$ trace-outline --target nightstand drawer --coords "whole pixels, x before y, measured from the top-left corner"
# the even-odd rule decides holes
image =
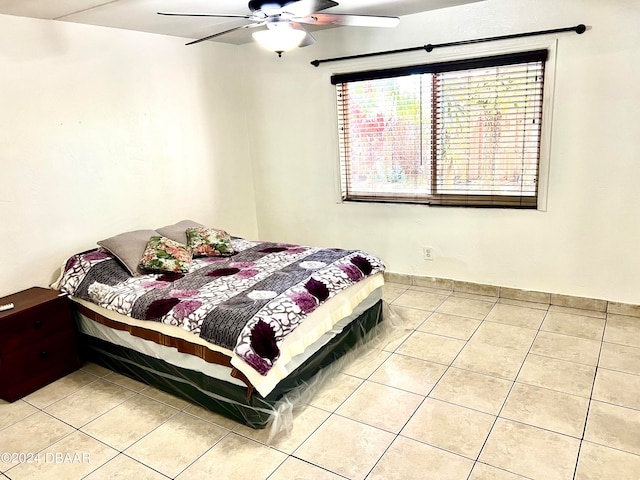
[[[68,333],[74,331],[74,324],[67,298],[59,297],[45,304],[36,305],[26,311],[18,313],[0,322],[0,355],[4,355],[33,344],[41,340],[63,332]]]
[[[0,358],[0,396],[12,401],[34,391],[66,374],[79,368],[75,337],[74,332],[56,335],[10,353]]]

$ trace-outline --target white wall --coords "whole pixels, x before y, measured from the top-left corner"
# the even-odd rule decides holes
[[[390,272],[430,276],[640,304],[640,121],[640,3],[636,0],[489,0],[480,3],[406,17],[395,30],[344,28],[316,33],[317,45],[285,54],[281,60],[252,46],[243,47],[251,66],[253,80],[249,90],[251,146],[256,182],[258,224],[261,237],[301,243],[367,249],[385,259]],[[569,32],[558,37],[547,211],[449,208],[423,206],[337,203],[337,138],[333,88],[329,83],[329,74],[349,69],[349,64],[336,63],[314,68],[307,63],[313,59],[576,25],[582,22],[592,28],[582,36]],[[430,263],[422,259],[422,245],[435,248],[436,259]],[[457,50],[472,55],[486,47],[472,46]],[[426,61],[438,57],[419,54]]]
[[[67,256],[93,247],[99,239],[129,230],[158,227],[187,218],[226,229],[233,234],[256,238],[257,226],[242,86],[242,64],[238,59],[238,47],[208,42],[195,49],[184,47],[184,39],[66,23],[7,16],[0,16],[0,296],[34,285],[46,286]]]
[[[345,28],[317,32],[318,44],[277,57],[250,44],[240,47],[210,42],[186,49],[182,39],[97,27],[0,15],[0,295],[50,282],[58,265],[70,254],[93,247],[97,240],[129,229],[152,228],[188,217],[225,228],[234,234],[308,244],[366,249],[383,257],[392,272],[432,276],[640,304],[640,195],[639,180],[640,96],[640,3],[635,0],[491,0],[407,17],[393,30]],[[592,28],[585,35],[558,35],[549,189],[546,211],[489,210],[401,205],[338,204],[337,140],[333,89],[328,76],[356,66],[342,63],[310,67],[311,59],[573,25],[584,22]],[[452,54],[445,51],[406,56],[413,61]],[[435,261],[423,261],[421,246],[434,247]],[[457,54],[477,54],[481,46],[461,48]]]

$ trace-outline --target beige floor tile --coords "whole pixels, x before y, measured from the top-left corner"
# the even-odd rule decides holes
[[[107,375],[113,371],[106,368],[91,362],[88,362],[81,367],[81,370],[87,373],[97,376],[102,377]]]
[[[13,404],[0,401],[0,451],[33,450],[54,454],[61,449],[90,454],[90,463],[38,466],[0,464],[0,470],[13,480],[37,478],[68,479],[132,478],[157,480],[170,476],[188,480],[205,478],[334,480],[338,478],[502,480],[572,478],[577,461],[575,480],[640,479],[640,319],[569,307],[483,296],[396,284],[386,284],[383,293],[398,321],[400,337],[386,346],[361,354],[303,407],[295,410],[291,432],[283,431],[269,441],[269,430],[254,430],[198,406],[91,363]],[[76,432],[67,421],[82,429]]]
[[[607,301],[605,300],[582,297],[571,296],[559,294],[551,294],[551,306],[558,306],[578,310],[593,311],[597,313],[605,313],[607,308]]]
[[[39,410],[23,400],[18,400],[12,403],[0,399],[0,430],[17,422],[37,412]]]
[[[465,298],[455,297],[451,296],[437,308],[437,312],[448,314],[457,315],[469,318],[480,320],[484,319],[491,310],[495,304],[492,300],[491,302]]]
[[[487,315],[486,320],[499,323],[528,328],[537,329],[539,328],[544,318],[546,312],[543,310],[502,303],[497,303]]]
[[[382,299],[387,302],[391,303],[407,290],[407,286],[401,286],[398,284],[393,284],[385,283],[383,287]]]
[[[633,374],[640,375],[640,348],[603,342],[599,362],[599,367],[620,371]]]
[[[399,436],[394,442],[367,478],[367,480],[422,480],[426,479],[433,480],[466,480],[473,465],[473,461],[408,438]]]
[[[570,307],[555,305],[550,305],[548,312],[567,313],[577,315],[585,316],[604,319],[606,318],[606,312],[597,310],[590,309],[586,309]]]
[[[592,396],[593,399],[635,409],[640,410],[640,375],[629,374],[600,368],[597,372],[596,379]]]
[[[413,308],[430,311],[434,310],[447,298],[447,294],[442,294],[430,293],[417,290],[408,290],[398,297],[392,304],[394,306],[408,307]]]
[[[536,302],[501,297],[498,299],[498,303],[501,304],[517,306],[521,307],[547,311],[550,307],[548,303],[542,302]]]
[[[622,480],[635,480],[640,479],[640,456],[624,452],[585,441],[582,443],[575,480],[601,480],[605,479]]]
[[[333,415],[300,447],[295,452],[294,456],[351,479],[362,479],[367,475],[395,438],[394,434],[339,416]]]
[[[75,392],[89,384],[97,380],[95,376],[87,373],[82,370],[78,370],[30,394],[22,399],[36,407],[42,409],[55,402]]]
[[[531,346],[537,334],[537,330],[510,325],[501,324],[493,322],[483,322],[471,338],[470,343],[475,344],[479,342],[489,345],[516,349],[526,353]]]
[[[485,295],[476,293],[455,291],[451,293],[450,297],[470,299],[471,300],[478,300],[488,302],[496,303],[498,299],[498,296],[489,295]]]
[[[469,282],[461,281],[454,281],[454,293],[466,293],[473,294],[481,296],[487,296],[495,298],[499,297],[500,288],[499,286]]]
[[[173,477],[177,475],[228,433],[230,433],[226,430],[187,414],[179,413],[127,449],[124,453],[138,461],[168,476]]]
[[[411,328],[397,328],[389,338],[389,341],[384,345],[383,350],[386,352],[392,353],[396,351],[400,345],[402,345],[407,338],[415,331]]]
[[[562,313],[554,311],[549,311],[546,316],[540,330],[567,335],[575,336],[593,340],[601,341],[603,336],[605,321],[603,318],[596,318],[568,313]]]
[[[379,383],[422,395],[427,395],[446,370],[446,366],[412,357],[398,354],[393,354],[378,368],[370,378],[370,380]]]
[[[481,296],[486,296],[496,298],[499,296],[500,288],[499,286],[469,282],[459,281],[454,281],[454,293],[464,293],[473,294]]]
[[[450,292],[453,290],[454,282],[453,280],[434,277],[420,276],[413,276],[412,279],[413,284],[412,288],[420,287],[437,289],[443,291]]]
[[[495,377],[455,368],[449,368],[429,396],[433,398],[445,401],[497,416],[512,386],[513,382]]]
[[[640,411],[600,402],[592,399],[589,411],[584,439],[591,442],[615,448],[640,455]]]
[[[633,317],[640,318],[640,305],[623,303],[615,302],[608,302],[607,307],[607,312],[613,314],[629,316]]]
[[[501,298],[507,298],[529,302],[541,303],[549,305],[550,301],[550,293],[526,290],[514,288],[502,287],[500,289],[500,294]]]
[[[534,479],[549,480],[567,480],[572,479],[580,445],[580,440],[531,426],[499,418],[496,423],[485,445],[479,458],[481,462],[521,475]]]
[[[380,350],[369,351],[362,357],[352,359],[348,364],[347,362],[342,370],[343,373],[365,379],[372,375],[377,368],[384,363],[391,353],[380,349]]]
[[[421,331],[459,339],[464,340],[468,340],[475,331],[481,322],[477,320],[449,314],[434,312],[429,318],[416,328]]]
[[[336,410],[358,387],[364,380],[347,374],[339,373],[334,379],[330,381],[311,399],[310,404],[315,407],[332,412]]]
[[[178,409],[183,409],[190,405],[188,401],[171,394],[165,392],[154,387],[148,386],[139,392],[141,394],[168,405]]]
[[[104,443],[118,450],[123,451],[151,431],[179,412],[174,408],[141,395],[136,395],[82,427],[82,431],[90,435]]]
[[[394,305],[390,305],[390,310],[398,316],[400,325],[404,328],[413,330],[423,323],[425,319],[429,316],[430,312],[414,308],[404,307]]]
[[[394,273],[386,271],[385,270],[384,275],[385,284],[390,284],[394,286],[405,286],[407,287],[411,285],[412,279],[410,275],[404,274]]]
[[[601,341],[597,341],[549,332],[540,331],[537,336],[531,348],[531,353],[560,359],[593,366],[597,365],[601,345]]]
[[[288,457],[286,461],[270,476],[269,475],[268,480],[341,480],[344,478],[321,468],[293,457]]]
[[[265,479],[284,462],[287,456],[283,453],[254,441],[233,433],[229,434],[184,471],[176,478],[180,480],[240,479]]]
[[[496,417],[438,400],[427,398],[402,431],[402,435],[449,451],[472,459],[476,458],[495,421]]]
[[[529,354],[517,378],[518,382],[550,389],[589,398],[595,377],[595,367],[575,363],[543,356]]]
[[[4,429],[0,433],[0,452],[34,453],[46,448],[53,443],[72,433],[74,429],[61,421],[50,416],[43,412],[38,412]],[[0,470],[4,471],[11,467],[0,460]]]
[[[62,479],[69,480],[82,478],[103,465],[118,454],[118,452],[81,432],[76,431],[39,453],[41,462],[21,464],[10,470],[9,475],[12,480],[58,480]]]
[[[400,431],[422,402],[424,397],[419,395],[376,383],[367,381],[358,388],[338,409],[335,413],[378,428],[396,433]]]
[[[509,380],[514,380],[518,373],[526,356],[526,350],[520,350],[508,347],[503,347],[485,344],[481,342],[474,342],[471,340],[460,353],[451,366],[458,368],[498,377]]]
[[[113,372],[101,378],[105,379],[104,380],[112,382],[121,386],[127,388],[136,392],[140,392],[149,386],[138,381],[118,373]]]
[[[449,365],[464,346],[466,341],[416,331],[408,337],[405,341],[396,351],[397,353],[410,356],[437,363]]]
[[[45,411],[77,428],[82,426],[135,395],[135,392],[124,388],[112,383],[101,380],[97,381],[58,401],[48,406]]]
[[[449,296],[452,292],[451,288],[448,288],[444,286],[424,285],[419,285],[415,284],[417,285],[412,285],[407,288],[411,290],[423,292],[430,293],[438,295],[442,295]]]
[[[261,429],[254,429],[244,425],[238,425],[234,431],[236,433],[272,447],[285,453],[291,454],[327,419],[330,414],[329,412],[310,406],[309,406],[298,411],[294,411],[292,424],[290,430],[282,430],[270,440],[269,437],[271,432],[269,428]]]
[[[183,409],[183,413],[187,413],[196,417],[224,428],[228,430],[232,430],[240,424],[234,420],[230,419],[212,411],[198,405],[192,404]]]
[[[509,396],[499,417],[513,420],[574,437],[581,438],[583,433],[589,402],[587,398],[577,396],[538,387],[516,383]]]
[[[640,347],[640,319],[635,317],[631,317],[619,315],[608,314],[605,330],[604,341],[607,342],[636,347]]]
[[[413,333],[413,329],[407,329],[398,332],[384,347],[383,350],[387,352],[391,353],[395,352],[400,345]]]
[[[112,459],[85,478],[88,480],[130,480],[134,479],[139,480],[166,480],[167,477],[134,460],[123,454],[121,454]]]
[[[469,478],[469,480],[523,480],[527,478],[495,467],[478,462],[476,462]]]

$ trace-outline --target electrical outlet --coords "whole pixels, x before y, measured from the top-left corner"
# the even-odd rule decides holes
[[[423,247],[423,254],[424,260],[431,261],[434,259],[434,253],[433,248],[429,247]]]

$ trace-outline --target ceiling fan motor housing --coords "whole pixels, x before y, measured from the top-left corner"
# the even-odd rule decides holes
[[[269,17],[266,21],[266,25],[268,29],[278,29],[276,28],[282,29],[287,28],[292,29],[291,18],[289,15],[279,15],[277,16],[273,16]]]

